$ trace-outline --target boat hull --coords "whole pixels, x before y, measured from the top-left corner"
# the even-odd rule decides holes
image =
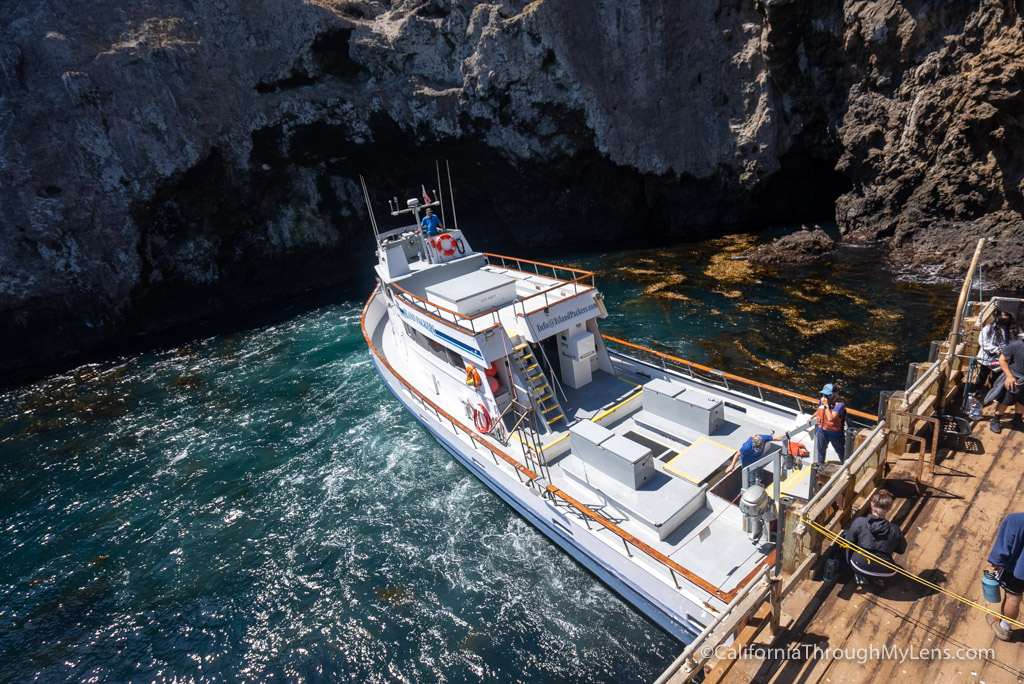
[[[692,601],[637,566],[625,556],[594,537],[579,524],[571,520],[549,502],[519,482],[511,475],[488,460],[489,452],[479,451],[421,406],[405,388],[405,383],[370,349],[373,363],[385,384],[395,397],[454,458],[525,519],[639,611],[683,643],[690,643],[711,616],[696,600]]]

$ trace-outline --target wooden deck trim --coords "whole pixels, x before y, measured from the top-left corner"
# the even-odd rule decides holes
[[[718,370],[690,361],[607,335],[602,334],[602,338],[631,348],[637,349],[700,371],[729,379],[748,386],[768,390],[774,393],[808,402],[812,405],[817,404],[819,400],[812,397],[744,378],[733,374]],[[847,408],[848,414],[869,420],[878,421],[878,416],[853,409]]]

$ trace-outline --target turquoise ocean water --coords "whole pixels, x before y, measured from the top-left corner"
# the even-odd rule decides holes
[[[92,363],[0,394],[0,681],[222,681],[313,680],[441,682],[651,681],[679,653],[679,646],[546,540],[459,466],[400,407],[373,371],[359,327],[362,291],[216,335]],[[597,270],[612,315],[603,324],[606,332],[812,395],[822,382],[836,380],[856,406],[873,410],[878,390],[902,387],[907,362],[926,355],[928,341],[947,327],[958,284],[906,282],[878,270],[873,250],[844,250],[833,260],[810,269],[774,271],[726,258],[742,242],[734,239],[653,251],[573,256],[560,263]]]

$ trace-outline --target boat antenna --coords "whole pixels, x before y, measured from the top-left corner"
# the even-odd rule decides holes
[[[450,164],[448,160],[446,160],[446,166],[448,178],[449,186],[449,195],[452,209],[453,213],[453,220],[454,228],[458,229],[457,217],[455,207],[453,188],[451,183]]]
[[[371,226],[374,232],[376,240],[379,244],[380,239],[374,212],[373,212],[364,177],[361,175],[359,176],[370,219]]]
[[[440,203],[442,225],[446,224],[445,212],[440,190],[436,190],[437,198]],[[435,160],[436,173],[438,188],[443,187],[441,183],[439,168],[439,162]]]

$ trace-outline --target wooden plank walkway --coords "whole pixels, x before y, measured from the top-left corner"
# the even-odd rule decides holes
[[[804,579],[783,605],[785,630],[771,647],[800,649],[800,657],[738,660],[725,677],[726,681],[779,682],[984,682],[988,684],[1024,681],[1024,642],[1018,629],[1013,642],[1000,642],[986,623],[984,613],[908,579],[900,578],[884,588],[856,588],[853,582],[843,584]],[[896,497],[891,518],[903,528],[909,543],[907,552],[896,559],[908,569],[939,586],[998,610],[999,605],[983,603],[980,580],[999,525],[1006,513],[1024,511],[1024,434],[1005,425],[1001,435],[990,433],[987,416],[975,426],[962,451],[940,450],[934,477],[923,479],[920,494],[914,484],[917,457],[908,455],[895,462],[885,484]],[[841,658],[805,657],[816,645],[820,650],[841,649],[850,656]],[[993,649],[992,657],[970,658],[959,649]],[[924,649],[947,649],[951,657],[922,659]],[[772,639],[766,628],[756,641],[764,644]],[[906,658],[890,653],[896,647]],[[883,648],[891,649],[887,657],[881,657]]]

